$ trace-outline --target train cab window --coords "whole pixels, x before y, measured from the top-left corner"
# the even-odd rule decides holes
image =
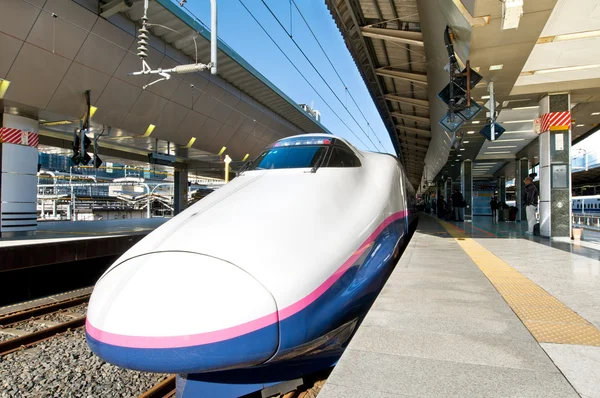
[[[296,168],[311,168],[316,164],[324,159],[328,154],[328,150],[331,146],[332,140],[324,138],[305,137],[298,137],[294,138],[282,139],[266,149],[248,166],[247,170],[287,169]]]
[[[335,145],[332,150],[329,161],[326,167],[360,167],[361,165],[359,160],[355,154],[349,149]]]

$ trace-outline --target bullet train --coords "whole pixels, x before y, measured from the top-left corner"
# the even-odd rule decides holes
[[[151,233],[119,258],[98,280],[89,303],[86,325],[87,341],[93,352],[110,363],[134,370],[165,373],[194,374],[201,379],[263,382],[301,375],[334,364],[391,273],[410,235],[414,192],[396,158],[390,155],[359,151],[344,140],[330,135],[310,134],[281,139],[268,147],[228,184],[190,207]]]
[[[600,214],[600,195],[595,195],[591,196],[572,197],[572,210],[573,214]]]

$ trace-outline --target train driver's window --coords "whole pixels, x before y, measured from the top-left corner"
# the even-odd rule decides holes
[[[356,156],[351,150],[338,146],[333,146],[332,151],[327,167],[360,167],[361,165],[359,160]]]

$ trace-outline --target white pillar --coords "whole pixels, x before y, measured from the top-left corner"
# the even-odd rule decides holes
[[[38,134],[39,121],[19,116],[7,114],[0,114],[0,206],[1,221],[0,226],[0,236],[30,235],[35,233],[37,226],[37,196]]]

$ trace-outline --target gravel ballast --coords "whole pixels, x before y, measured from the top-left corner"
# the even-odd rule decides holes
[[[0,397],[135,397],[167,377],[168,375],[137,372],[116,367],[107,363],[92,353],[86,344],[84,328],[79,328],[38,344],[31,348],[0,357]]]

